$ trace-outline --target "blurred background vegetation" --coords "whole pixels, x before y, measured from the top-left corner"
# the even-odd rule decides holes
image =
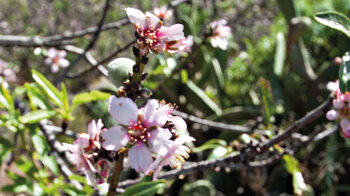
[[[333,10],[350,16],[350,4],[348,0],[273,0],[192,0],[192,2],[180,4],[174,8],[175,16],[164,24],[180,23],[185,25],[185,35],[193,35],[197,46],[190,55],[179,56],[164,54],[152,56],[148,68],[149,76],[144,85],[154,93],[153,97],[178,105],[178,110],[203,118],[222,122],[252,126],[262,117],[262,123],[258,123],[258,128],[269,129],[273,136],[328,98],[329,92],[326,88],[327,81],[336,81],[338,73],[338,67],[334,61],[334,57],[341,56],[349,49],[350,41],[345,35],[325,27],[316,22],[312,16],[319,11]],[[96,26],[105,1],[97,0],[71,1],[65,0],[0,0],[0,35],[16,35],[41,36],[62,34]],[[175,195],[267,195],[294,194],[293,177],[287,172],[285,160],[265,168],[238,172],[232,171],[199,171],[184,178],[168,181],[164,194]],[[305,194],[324,195],[349,195],[350,142],[345,140],[338,132],[325,139],[302,147],[294,151],[294,156],[299,162],[299,166],[306,184],[311,185]],[[32,47],[0,47],[0,58],[6,61],[17,70],[17,81],[9,85],[13,88],[33,81],[30,70],[34,68],[42,73],[52,82],[56,77],[44,63],[44,56],[34,54]],[[195,146],[199,146],[212,139],[220,139],[218,143],[210,147],[199,149],[191,155],[189,162],[222,157],[235,150],[235,141],[239,136],[228,131],[217,131],[196,123],[187,122],[190,134],[196,138]],[[97,60],[101,60],[117,49],[124,46],[134,38],[132,25],[127,25],[120,29],[103,31],[92,54]],[[106,101],[96,101],[75,109],[75,119],[69,123],[69,129],[79,132],[86,132],[88,122],[92,119],[102,118],[106,128],[113,124],[109,118]],[[117,88],[96,70],[82,77],[64,80],[70,95],[96,89],[112,93]],[[224,51],[218,48],[212,48],[209,42],[203,40],[206,24],[221,18],[227,19],[232,31],[228,50]],[[146,11],[169,3],[169,1],[113,1],[105,23],[117,21],[126,17],[125,7],[134,7]],[[325,129],[332,125],[323,117],[302,130],[301,133],[307,135],[318,129]],[[76,46],[83,48],[91,38],[91,34],[74,40]],[[81,60],[79,65],[74,68],[73,73],[83,71],[91,65]],[[133,57],[131,47],[115,57]],[[3,128],[1,135],[6,138],[11,138],[13,133]],[[68,52],[68,58],[71,62],[77,56]],[[61,119],[53,119],[58,125]],[[137,177],[134,172],[128,176]],[[14,189],[6,189],[9,193]],[[6,146],[3,142],[2,149]]]

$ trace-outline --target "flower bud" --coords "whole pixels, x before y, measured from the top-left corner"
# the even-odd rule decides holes
[[[132,71],[132,69],[135,63],[134,61],[128,58],[116,58],[116,59],[109,63],[108,66],[108,76],[117,87],[122,86],[124,81],[127,79],[128,79],[129,73],[133,72]]]

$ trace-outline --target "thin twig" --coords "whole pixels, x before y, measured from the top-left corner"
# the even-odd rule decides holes
[[[124,153],[121,153],[119,156],[117,161],[115,161],[115,168],[114,166],[113,172],[110,178],[109,179],[109,189],[107,195],[108,196],[112,196],[116,194],[117,189],[120,176],[123,169],[124,155]]]
[[[189,121],[203,125],[205,125],[213,129],[220,130],[222,130],[234,132],[239,134],[248,133],[252,133],[252,128],[244,126],[238,125],[228,124],[220,122],[211,121],[211,120],[202,119],[198,117],[191,115],[175,110],[174,112],[173,110],[173,114],[181,117]],[[261,130],[253,130],[253,132],[265,133]]]
[[[89,50],[93,48],[99,37],[101,30],[102,26],[104,22],[109,8],[110,2],[110,0],[106,0],[105,6],[104,7],[102,16],[98,24],[97,28],[98,28],[96,32],[94,34],[91,40],[84,50],[83,54],[79,55],[73,62],[65,71],[64,69],[64,73],[60,75],[54,83],[56,85],[57,85],[66,77],[70,70],[72,70],[85,55]]]

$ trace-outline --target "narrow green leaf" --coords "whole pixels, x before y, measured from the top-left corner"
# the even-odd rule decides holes
[[[187,70],[183,69],[182,69],[180,73],[181,75],[181,79],[183,84],[186,84],[188,80],[188,75]]]
[[[53,155],[52,155],[44,154],[46,155],[42,155],[41,161],[42,161],[44,165],[52,171],[55,175],[59,175],[60,173],[59,167]]]
[[[194,150],[193,148],[193,152],[200,152],[206,150],[213,149],[219,146],[227,146],[227,142],[225,140],[219,139],[211,139],[200,146],[195,148]]]
[[[211,100],[206,94],[206,93],[190,80],[186,83],[187,90],[188,88],[190,95],[189,97],[195,98],[196,101],[192,103],[198,105],[200,104],[208,110],[215,112],[216,115],[220,115],[222,114],[222,110],[218,107],[216,103]]]
[[[339,71],[339,86],[342,93],[344,93],[350,91],[350,52],[346,52],[344,56],[342,58],[342,62]]]
[[[61,105],[62,107],[62,102],[60,98],[61,98],[61,94],[57,88],[44,76],[40,73],[33,69],[32,72],[32,76],[33,78],[36,82],[46,93],[55,104],[60,107]]]
[[[218,86],[222,89],[223,89],[225,84],[224,79],[223,73],[219,62],[218,59],[214,58],[212,60],[212,64],[214,69],[216,78],[218,83]]]
[[[32,140],[35,150],[41,155],[47,155],[47,154],[49,151],[49,146],[45,138],[42,134],[36,133],[35,132],[32,136]]]
[[[67,91],[66,87],[64,83],[61,83],[62,96],[63,106],[63,107],[65,111],[69,111],[69,100]]]
[[[326,12],[320,12],[315,14],[314,17],[318,22],[324,25],[332,28],[342,32],[349,37],[350,37],[350,19],[346,16],[340,13],[339,13],[332,11],[328,11]]]
[[[73,99],[73,106],[77,106],[83,104],[93,101],[104,100],[108,99],[111,95],[111,94],[95,90],[90,92],[86,92],[76,95]]]
[[[53,117],[57,114],[57,112],[52,110],[37,110],[26,114],[26,115],[19,117],[20,122],[25,124],[32,123],[36,123],[44,119],[49,119]]]
[[[25,87],[27,92],[27,95],[29,99],[31,106],[31,107],[34,111],[37,107],[41,108],[39,109],[48,110],[53,108],[49,105],[48,99],[44,96],[43,96],[42,92],[38,87],[37,89],[37,85],[33,84],[25,83]]]
[[[1,83],[0,94],[0,104],[9,111],[13,110],[14,109],[14,105],[9,91],[8,90],[5,86],[4,83]]]
[[[276,38],[276,50],[274,58],[274,74],[280,77],[282,76],[283,67],[285,59],[286,51],[286,46],[284,34],[282,32],[278,32]]]
[[[124,193],[119,196],[152,196],[159,190],[164,188],[165,186],[164,180],[157,180],[159,181],[147,182],[142,182],[126,189]]]
[[[264,121],[266,124],[270,124],[273,120],[273,116],[275,112],[274,109],[273,97],[269,81],[263,78],[260,78],[258,82],[259,86],[259,91],[263,105],[263,111]]]

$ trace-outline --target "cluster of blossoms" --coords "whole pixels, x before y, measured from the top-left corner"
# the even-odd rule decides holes
[[[0,59],[0,75],[4,77],[5,81],[12,82],[16,81],[17,77],[16,79],[16,73],[14,69],[8,67],[8,63]]]
[[[228,46],[228,39],[231,34],[231,29],[228,25],[227,27],[227,21],[223,19],[219,19],[221,20],[211,22],[210,24],[210,28],[211,32],[210,39],[211,45],[215,48],[219,47],[220,48],[223,50],[226,50]]]
[[[327,119],[332,121],[336,120],[340,122],[341,132],[342,130],[342,135],[346,138],[350,138],[350,95],[348,92],[342,93],[339,88],[339,82],[337,81],[335,82],[330,82],[327,84],[327,88],[332,91],[334,92],[334,98],[332,103],[333,107],[333,109],[329,110],[326,115]]]
[[[181,48],[183,44],[179,44],[180,40],[184,39],[183,26],[182,24],[175,24],[169,27],[163,26],[163,22],[156,16],[149,12],[147,12],[144,15],[140,10],[132,8],[125,8],[126,12],[130,20],[134,25],[136,32],[137,42],[139,47],[140,55],[143,56],[150,52],[159,53],[165,51],[173,53]]]
[[[88,185],[96,187],[97,184],[102,184],[108,176],[109,166],[107,160],[103,158],[99,155],[101,152],[100,133],[105,130],[101,128],[104,126],[100,118],[97,123],[93,120],[88,127],[88,134],[84,133],[80,134],[73,144],[63,143],[63,149],[67,151],[67,159],[75,166],[78,171],[86,176],[87,182]]]
[[[60,67],[64,68],[69,66],[69,61],[66,59],[65,58],[67,54],[66,51],[62,50],[57,50],[54,48],[50,48],[47,52],[47,57],[45,60],[45,64],[49,66],[51,66],[51,71],[52,73],[56,73],[58,72]]]
[[[188,158],[189,148],[184,145],[184,143],[194,141],[194,139],[185,133],[187,128],[185,121],[180,117],[171,115],[174,109],[172,106],[158,101],[154,99],[149,100],[144,107],[138,108],[134,101],[126,97],[119,97],[111,96],[109,103],[109,112],[118,125],[109,129],[101,134],[103,141],[102,145],[105,150],[112,151],[123,151],[128,148],[128,153],[129,161],[132,168],[139,172],[141,171],[146,174],[151,174],[154,170],[154,179],[156,179],[159,172],[163,166],[168,165],[172,167],[179,167],[184,160]]]

